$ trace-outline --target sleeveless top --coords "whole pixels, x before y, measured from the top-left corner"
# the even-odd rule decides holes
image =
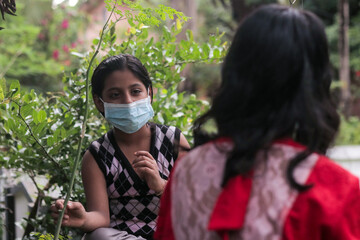
[[[149,189],[145,181],[140,179],[123,153],[116,143],[113,130],[110,131],[97,140],[91,143],[89,150],[95,159],[105,178],[109,202],[110,222],[110,227],[138,236],[148,239],[152,239],[152,235],[156,227],[156,220],[159,209],[160,197],[156,195],[154,191]],[[177,157],[177,145],[180,139],[180,131],[177,127],[168,126],[152,123],[147,123],[150,125],[151,133],[150,153],[157,162],[157,164],[161,178],[167,180],[171,170]]]

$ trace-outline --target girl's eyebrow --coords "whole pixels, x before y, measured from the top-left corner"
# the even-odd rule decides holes
[[[139,87],[143,86],[139,83],[134,83],[136,84],[133,84],[129,86],[128,85],[128,89],[130,89],[134,87]],[[116,87],[112,87],[108,89],[105,91],[120,90],[121,92],[122,88]]]
[[[127,88],[139,87],[142,85],[140,83],[136,83],[131,85]]]
[[[117,87],[113,87],[106,90],[106,91],[119,90],[120,90],[122,89]]]

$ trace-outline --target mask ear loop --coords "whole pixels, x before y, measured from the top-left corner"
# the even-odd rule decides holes
[[[148,97],[150,101],[150,104],[152,104],[153,99],[151,97],[150,92],[150,88],[149,86],[147,90],[148,94]]]
[[[289,2],[291,6],[291,7],[295,4],[297,0],[289,0]],[[301,1],[302,7],[303,10],[304,8],[304,0]]]

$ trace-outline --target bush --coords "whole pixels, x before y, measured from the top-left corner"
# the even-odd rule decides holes
[[[7,88],[3,79],[0,85],[0,132],[5,133],[0,136],[0,143],[6,150],[0,151],[0,165],[6,168],[21,170],[25,173],[37,184],[38,194],[37,199],[48,207],[53,200],[48,194],[55,188],[59,188],[61,193],[60,197],[64,197],[70,186],[70,172],[78,171],[75,161],[80,154],[79,149],[85,150],[88,145],[108,130],[108,126],[99,115],[93,105],[89,103],[87,85],[94,66],[106,57],[120,53],[129,53],[139,58],[149,71],[154,87],[158,90],[154,95],[153,107],[155,112],[154,122],[178,126],[192,143],[190,127],[193,121],[200,113],[208,108],[208,103],[200,100],[194,95],[187,95],[183,92],[179,93],[177,88],[180,82],[184,80],[180,74],[187,64],[197,62],[212,63],[219,63],[225,54],[226,46],[221,40],[221,33],[210,36],[209,41],[201,44],[194,41],[191,31],[187,31],[187,40],[177,41],[176,37],[182,30],[183,23],[188,20],[182,13],[160,4],[157,8],[144,8],[140,4],[125,0],[117,3],[125,2],[131,9],[123,12],[115,8],[114,13],[118,21],[109,23],[108,27],[101,31],[99,39],[95,39],[90,52],[81,58],[81,66],[75,71],[63,77],[64,88],[62,92],[41,94],[37,94],[34,90],[24,91],[16,80]],[[49,216],[45,214],[40,214],[36,204],[27,221],[27,233],[34,232],[42,233],[28,238],[52,239],[50,233],[54,232],[54,225]],[[76,174],[74,189],[71,199],[84,202],[84,196],[79,174]],[[131,27],[123,34],[119,33],[117,23],[125,18]],[[44,176],[49,180],[45,187],[37,183],[35,176]],[[72,235],[75,239],[79,236],[76,231],[63,230],[62,235]],[[116,1],[106,1],[109,12]],[[151,36],[151,31],[161,32],[156,38]],[[127,35],[127,40],[118,39],[117,35]],[[82,135],[84,120],[88,117],[85,122],[86,132]],[[98,51],[105,54],[97,58]],[[171,19],[170,25],[163,21]],[[73,55],[82,56],[78,52]]]
[[[351,116],[347,119],[345,119],[342,115],[341,119],[341,123],[340,126],[339,133],[336,139],[336,144],[339,145],[360,145],[360,118],[359,118],[355,116]]]

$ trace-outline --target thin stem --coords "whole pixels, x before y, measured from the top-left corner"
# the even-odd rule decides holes
[[[105,33],[105,30],[107,27],[111,17],[113,15],[116,5],[117,4],[115,4],[101,32],[100,37],[99,44],[98,42],[97,48],[90,61],[87,69],[86,76],[86,92],[85,113],[80,136],[80,140],[78,144],[77,152],[73,170],[71,175],[70,184],[64,203],[64,207],[61,212],[60,214],[57,222],[55,235],[54,240],[58,240],[62,221],[67,204],[71,195],[72,190],[76,174],[77,169],[80,161],[80,157],[82,146],[82,145],[86,130],[86,125],[88,117],[89,99],[89,80],[90,70],[93,62],[96,56],[99,52],[100,47]]]
[[[131,34],[128,39],[127,41],[127,45],[126,46],[123,50],[124,53],[128,48],[131,38],[132,40],[133,34]]]
[[[0,79],[4,78],[3,77],[10,68],[14,63],[18,57],[22,54],[25,47],[25,45],[22,45],[20,48],[12,58],[9,63],[5,68],[0,74]]]
[[[183,61],[179,61],[174,63],[173,66],[178,65],[186,64],[191,63],[201,63],[205,62],[209,60],[223,60],[223,58],[206,58],[202,59],[194,60]],[[170,64],[168,63],[163,66],[164,67],[170,67]]]
[[[57,168],[61,169],[62,172],[62,169],[58,162],[49,154],[45,148],[36,137],[33,132],[31,127],[30,126],[25,120],[21,114],[21,109],[22,105],[21,105],[15,101],[13,101],[17,106],[18,104],[19,109],[18,111],[18,115],[20,118],[25,124],[30,133],[31,136],[35,141],[41,148],[47,157],[55,164]],[[66,176],[65,173],[64,176]]]
[[[43,194],[43,192],[39,186],[38,185],[35,179],[35,175],[33,171],[31,169],[28,173],[28,175],[32,181],[36,188],[38,192],[38,194]]]

